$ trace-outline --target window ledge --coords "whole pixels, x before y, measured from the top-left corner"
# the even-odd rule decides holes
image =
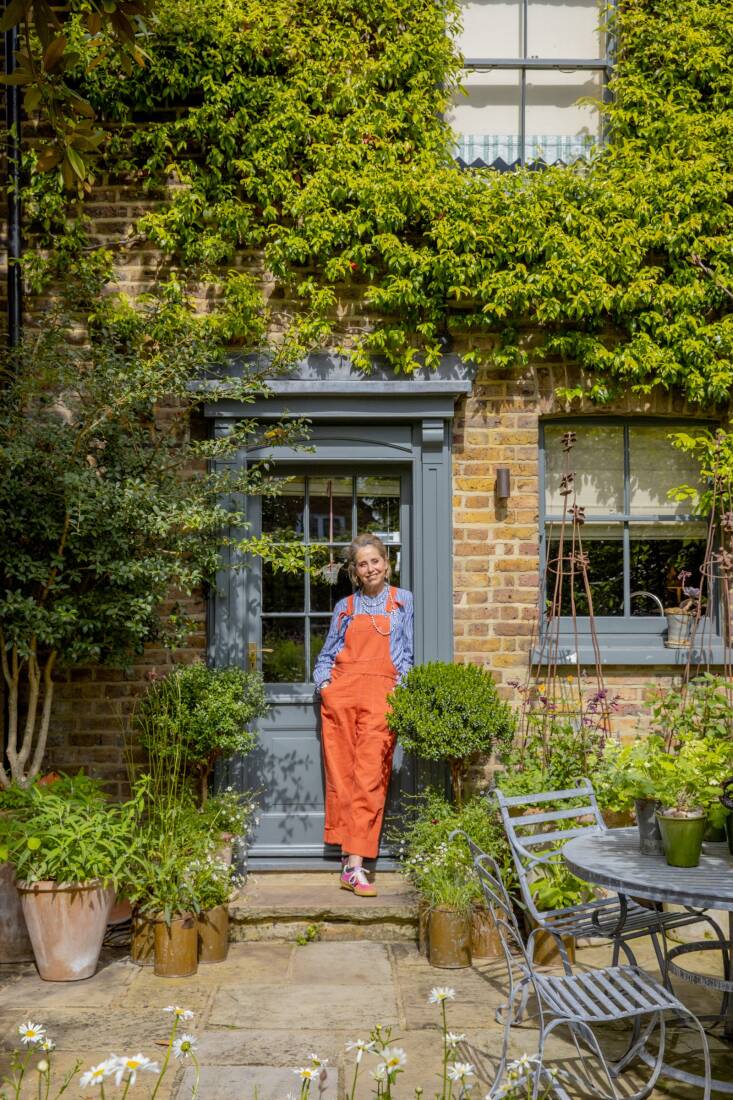
[[[675,666],[684,667],[689,663],[693,665],[723,665],[725,661],[725,648],[722,638],[718,637],[706,640],[704,645],[695,645],[689,648],[669,648],[665,646],[662,638],[625,636],[620,634],[604,635],[599,633],[598,642],[602,665],[633,666]],[[595,664],[597,659],[589,637],[582,638],[577,648],[573,636],[560,636],[557,663],[558,667],[586,666]],[[548,665],[548,655],[545,647],[536,646],[532,651],[531,662],[544,666]]]

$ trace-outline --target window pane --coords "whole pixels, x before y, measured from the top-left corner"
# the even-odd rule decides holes
[[[528,24],[528,57],[589,59],[601,57],[603,44],[600,29],[601,15],[598,0],[530,0]]]
[[[353,478],[309,478],[310,534],[311,539],[326,542],[349,542],[352,537],[352,498]]]
[[[262,562],[262,612],[304,612],[304,607],[305,576],[302,572],[295,574],[276,571],[270,563]]]
[[[272,620],[262,618],[262,663],[264,679],[266,683],[305,683],[305,625],[303,619],[280,619]]]
[[[568,467],[575,475],[575,487],[578,504],[585,508],[586,516],[622,513],[624,502],[624,473],[623,430],[621,426],[576,424],[546,424],[544,431],[545,463],[545,507],[548,514],[562,514],[564,499],[560,492],[566,457],[561,444],[562,437],[566,431],[573,430],[576,434],[575,447],[569,452]]]
[[[400,542],[400,479],[385,477],[357,478],[357,529],[359,533],[367,532],[376,534],[386,543]]]
[[[345,552],[341,546],[333,553],[333,568],[326,555],[326,563],[318,573],[310,576],[310,586],[311,610],[319,612],[330,612],[339,600],[351,594],[353,590],[345,563]]]
[[[457,43],[461,53],[468,58],[517,58],[522,56],[522,7],[521,0],[469,0],[461,4],[461,20],[464,27]]]
[[[500,157],[509,165],[520,158],[519,134],[520,130],[520,75],[518,71],[495,70],[490,72],[465,72],[463,84],[466,94],[457,93],[448,118],[456,134],[456,155],[469,165],[479,158],[489,165]]]
[[[688,500],[677,502],[669,499],[667,494],[670,489],[686,484],[696,488],[701,485],[699,469],[692,457],[674,447],[669,438],[671,428],[663,425],[639,426],[632,425],[629,430],[630,440],[630,512],[636,516],[661,514],[668,515],[690,515],[695,502]]]
[[[304,478],[274,479],[281,484],[281,491],[278,496],[268,497],[262,496],[262,530],[283,540],[289,540],[295,538],[302,539],[303,532],[304,499],[305,485]]]
[[[624,609],[623,592],[623,546],[620,527],[616,527],[614,538],[602,531],[585,528],[582,535],[583,548],[589,559],[587,572],[595,616],[610,616],[623,615]],[[566,539],[564,547],[564,555],[560,613],[569,617],[572,613],[570,571],[570,564],[567,560],[570,548]],[[547,597],[548,605],[552,603],[558,569],[556,562],[559,552],[559,542],[554,538],[548,542]],[[588,615],[589,607],[582,576],[576,573],[574,580],[575,614],[583,616]]]
[[[601,98],[602,93],[601,73],[586,71],[567,72],[551,71],[528,71],[526,81],[526,160],[541,159],[550,164],[558,160],[568,163],[578,159],[600,140],[600,116],[596,107],[578,104],[579,97]]]
[[[684,537],[685,532],[680,532],[680,537],[669,537],[670,532],[642,525],[632,525],[630,554],[631,560],[631,590],[645,592],[657,597],[664,608],[678,606],[685,598],[679,573],[687,570],[691,575],[686,584],[696,588],[700,586],[700,571],[703,561],[706,542],[704,529],[698,528],[696,533],[698,537]],[[632,600],[632,614],[661,614],[659,606],[651,597],[640,597]]]
[[[311,621],[310,626],[310,644],[311,668],[309,671],[309,679],[312,675],[313,669],[326,639],[330,624],[330,619],[316,619]]]

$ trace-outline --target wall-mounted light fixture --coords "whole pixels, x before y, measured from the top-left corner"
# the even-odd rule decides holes
[[[505,501],[511,496],[511,485],[510,472],[509,468],[496,468],[496,474],[495,491],[497,499],[501,501]]]

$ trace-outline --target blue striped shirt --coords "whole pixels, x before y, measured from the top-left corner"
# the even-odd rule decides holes
[[[397,588],[396,593],[397,608],[391,613],[390,648],[390,657],[397,673],[398,683],[414,665],[414,609],[412,592]],[[313,679],[318,689],[330,680],[335,659],[344,647],[346,630],[353,616],[346,614],[348,598],[344,598],[337,603],[333,611],[329,632],[314,668]],[[364,598],[358,591],[354,596],[354,614],[367,613]],[[381,614],[386,603],[388,588],[384,588],[384,598],[379,601]],[[367,599],[370,612],[377,601]]]

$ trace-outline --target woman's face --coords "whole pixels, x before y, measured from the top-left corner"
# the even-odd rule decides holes
[[[387,570],[387,562],[376,548],[372,546],[366,546],[357,551],[355,562],[356,572],[364,592],[368,595],[374,595],[381,591],[385,583]]]

